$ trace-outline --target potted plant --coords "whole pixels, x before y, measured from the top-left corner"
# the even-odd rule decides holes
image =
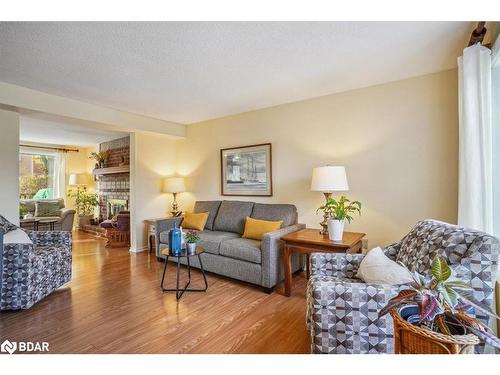
[[[82,191],[78,189],[74,191],[70,189],[67,196],[75,199],[75,208],[77,212],[78,218],[78,223],[79,227],[90,224],[90,220],[94,215],[94,210],[99,204],[97,194],[93,193],[88,193],[85,187]]]
[[[21,203],[19,207],[19,218],[23,220],[28,213],[29,212],[25,204]]]
[[[491,329],[475,318],[467,314],[474,310],[478,310],[496,319],[500,319],[490,308],[474,298],[472,287],[458,278],[442,256],[436,256],[431,265],[432,276],[425,277],[417,273],[413,273],[414,282],[408,285],[410,289],[400,291],[398,295],[390,300],[386,306],[379,312],[379,318],[390,312],[394,320],[395,342],[395,348],[404,348],[399,352],[404,352],[410,348],[421,353],[442,353],[445,347],[451,352],[468,353],[473,352],[473,347],[481,340],[495,347],[500,349],[500,341],[494,334]],[[400,333],[405,330],[405,334]]]
[[[333,198],[328,198],[327,202],[317,210],[321,210],[329,217],[328,222],[328,231],[330,240],[335,241],[342,241],[345,222],[346,219],[350,223],[353,219],[352,214],[357,212],[361,216],[361,203],[358,201],[351,201],[344,196],[342,196],[337,201]]]
[[[91,152],[89,157],[90,159],[94,159],[99,167],[99,168],[103,168],[105,167],[105,163],[109,155],[108,151],[102,151],[98,152]]]
[[[201,239],[197,231],[193,230],[188,230],[185,235],[186,242],[186,246],[188,253],[194,253],[196,249],[196,245],[200,240]]]

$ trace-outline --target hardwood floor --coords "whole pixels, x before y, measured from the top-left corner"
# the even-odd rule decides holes
[[[130,254],[127,249],[108,249],[104,247],[104,241],[85,234],[74,233],[73,277],[68,286],[57,291],[26,311],[0,312],[0,340],[8,339],[12,341],[49,341],[51,353],[309,353],[309,340],[305,324],[305,279],[303,275],[294,278],[294,287],[290,298],[285,297],[280,285],[270,296],[257,287],[208,273],[209,290],[205,293],[185,293],[178,304],[173,293],[162,293],[159,286],[164,263],[157,262],[156,257],[147,253]],[[201,273],[196,269],[192,274],[192,286],[202,286]],[[175,273],[167,271],[167,280],[172,286],[175,281]]]

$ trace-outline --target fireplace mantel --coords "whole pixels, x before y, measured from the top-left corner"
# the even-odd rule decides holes
[[[107,175],[112,174],[129,173],[130,169],[130,165],[126,165],[122,166],[112,167],[102,168],[98,168],[93,170],[93,174],[96,175]]]

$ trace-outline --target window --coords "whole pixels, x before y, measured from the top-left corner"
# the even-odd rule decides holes
[[[20,165],[19,183],[20,199],[47,199],[56,198],[57,184],[57,173],[55,173],[56,155],[54,154],[28,151],[21,149],[19,156],[19,167]]]

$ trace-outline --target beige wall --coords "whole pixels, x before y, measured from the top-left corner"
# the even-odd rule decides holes
[[[176,147],[175,140],[171,137],[163,135],[150,133],[132,133],[130,149],[131,155],[131,172],[130,176],[131,192],[130,208],[131,214],[131,251],[135,252],[144,250],[147,243],[145,220],[157,218],[166,217],[171,201],[171,195],[161,193],[162,179],[166,176],[174,175],[176,168]]]
[[[345,226],[347,230],[367,232],[370,246],[386,245],[402,237],[418,219],[434,218],[456,223],[457,207],[458,131],[457,102],[457,70],[439,73],[260,110],[191,125],[187,129],[187,138],[177,141],[177,169],[179,174],[188,176],[187,185],[189,193],[180,194],[181,209],[191,209],[195,199],[220,199],[220,167],[219,150],[223,148],[271,142],[273,150],[273,178],[274,196],[270,198],[225,198],[230,199],[257,200],[261,202],[292,203],[299,208],[299,221],[316,228],[321,217],[315,214],[316,209],[323,201],[323,195],[309,190],[312,167],[326,165],[346,165],[350,189],[347,196],[363,203],[363,215],[350,225]]]
[[[18,113],[8,111],[0,110],[0,127],[2,136],[0,138],[0,162],[1,166],[0,189],[0,214],[13,223],[19,224],[19,117]]]

